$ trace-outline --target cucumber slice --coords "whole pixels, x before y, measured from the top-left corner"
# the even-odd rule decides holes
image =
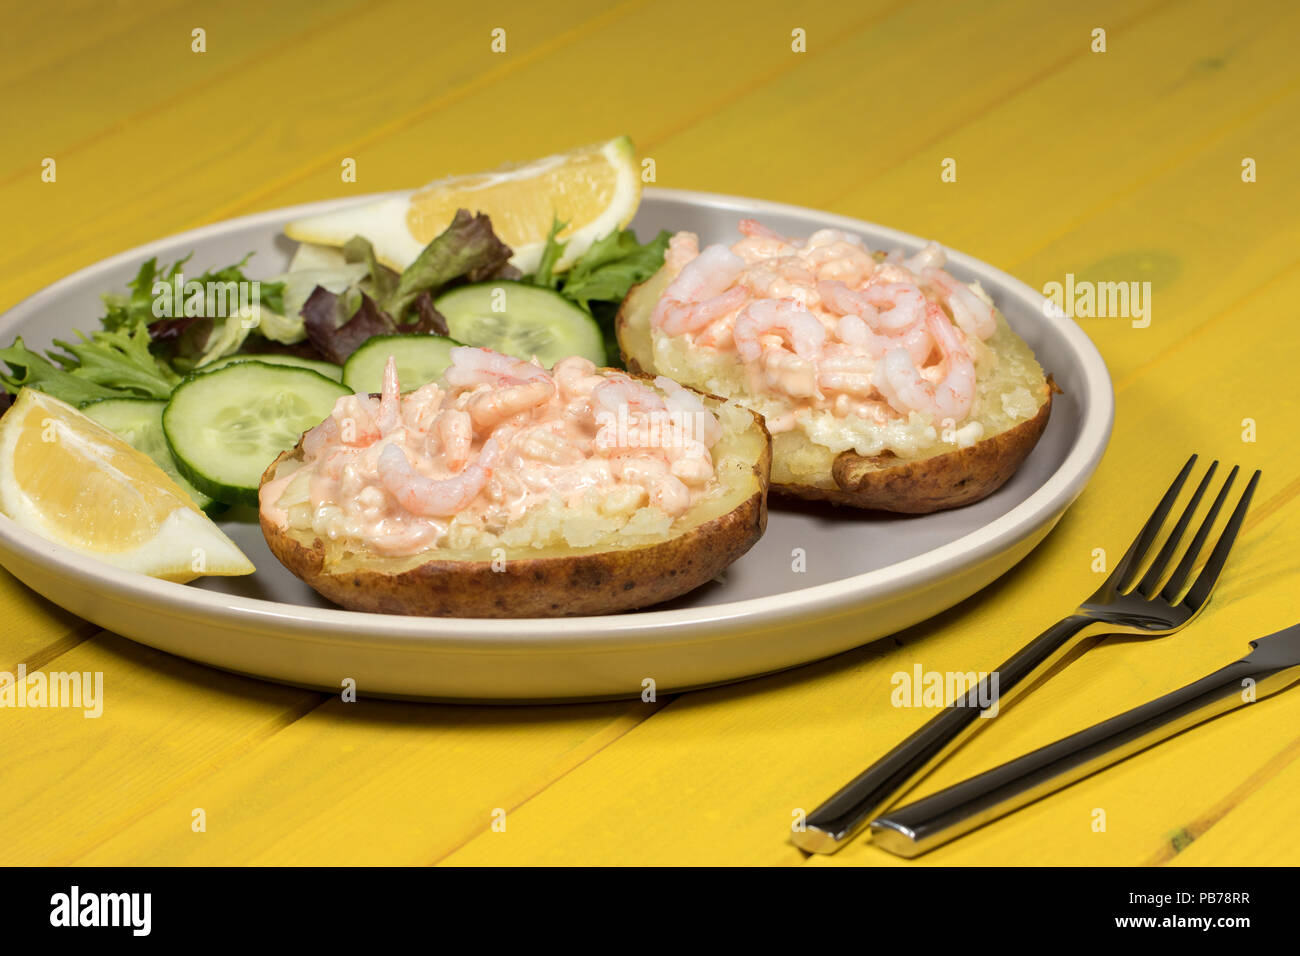
[[[602,366],[606,360],[604,343],[600,328],[593,317],[555,291],[521,282],[500,280],[457,287],[440,295],[433,304],[446,319],[451,337],[468,345],[484,347],[526,360],[536,356],[548,369],[565,357],[580,355]]]
[[[410,391],[436,380],[451,363],[450,350],[461,343],[442,336],[427,334],[374,336],[361,345],[348,359],[343,369],[343,383],[355,392],[366,393],[380,392],[382,386],[384,369],[390,355],[396,358],[399,381],[403,391]]]
[[[267,364],[306,368],[317,372],[336,381],[342,381],[342,367],[329,362],[285,354],[259,354],[249,353],[229,356],[195,370],[199,373],[205,373],[239,362],[255,361]]]
[[[280,452],[293,448],[303,432],[328,418],[338,398],[352,393],[341,384],[310,369],[243,360],[213,371],[191,375],[176,388],[162,416],[163,432],[181,473],[202,492],[228,504],[258,505],[258,488],[262,474]]]
[[[200,509],[210,513],[224,511],[224,505],[196,489],[179,471],[163,432],[162,417],[167,401],[142,398],[110,398],[92,402],[80,408],[84,414],[115,433],[134,448],[150,457],[182,490],[186,492]]]

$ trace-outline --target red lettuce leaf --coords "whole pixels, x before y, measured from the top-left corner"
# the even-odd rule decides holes
[[[390,316],[378,307],[368,295],[360,293],[360,304],[349,318],[342,297],[318,286],[308,298],[302,309],[305,330],[310,343],[326,360],[340,365],[368,339],[377,335],[394,334],[398,329]]]

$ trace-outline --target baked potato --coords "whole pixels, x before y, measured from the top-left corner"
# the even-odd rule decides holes
[[[575,445],[591,452],[587,458],[555,464],[555,448],[545,442],[546,404],[507,415],[489,430],[475,426],[479,456],[446,481],[455,481],[495,454],[485,486],[470,503],[450,502],[444,515],[411,516],[403,511],[414,492],[391,475],[356,492],[345,474],[364,470],[378,449],[395,439],[408,449],[443,446],[456,436],[442,434],[446,423],[428,414],[430,400],[451,418],[485,412],[490,420],[517,407],[508,403],[511,389],[523,393],[522,379],[488,376],[491,386],[428,386],[400,397],[399,425],[384,424],[384,396],[342,398],[333,415],[267,468],[261,484],[261,527],[272,553],[292,572],[334,603],[353,610],[414,615],[468,617],[532,617],[602,614],[642,607],[677,597],[716,577],[758,540],[765,528],[771,442],[759,416],[735,403],[595,366],[581,358],[563,360],[551,374],[525,362],[497,357],[503,367],[511,363],[543,393],[555,386],[549,403],[564,410],[562,424],[580,436]],[[601,427],[616,427],[620,416],[634,434],[655,395],[707,411],[717,426],[708,450],[714,477],[692,486],[688,508],[656,505],[657,486],[635,487],[641,472],[631,465],[606,465],[616,452],[643,466],[657,453],[647,445],[642,459],[627,450],[636,443],[626,437],[611,450],[600,443]],[[344,521],[321,520],[322,512],[347,503],[348,495],[356,522],[372,507],[384,515],[368,537]],[[575,494],[564,479],[575,471],[604,476],[598,493]],[[518,480],[540,488],[527,509],[493,503],[519,498]],[[438,532],[411,546],[393,546],[423,522]],[[352,424],[356,446],[347,451],[338,433],[344,423]],[[340,469],[336,495],[325,492],[333,469]],[[620,398],[636,408],[618,413]],[[593,378],[613,385],[590,389]],[[584,409],[580,394],[596,394]],[[412,437],[423,419],[427,434]],[[487,350],[463,349],[460,357]],[[445,376],[456,381],[456,365]]]
[[[616,336],[628,369],[669,377],[683,384],[741,402],[764,415],[772,436],[772,491],[790,496],[901,513],[926,513],[962,506],[986,497],[1009,479],[1038,441],[1049,419],[1054,388],[1028,347],[977,287],[964,286],[942,271],[943,252],[932,245],[909,261],[870,252],[854,235],[824,229],[802,244],[745,220],[740,243],[699,250],[691,233],[674,236],[662,269],[629,292],[616,318]],[[954,399],[961,362],[940,348],[940,340],[969,353],[966,404]],[[798,384],[784,390],[765,387],[778,373]],[[886,359],[903,379],[881,380]],[[931,413],[895,401],[900,392]],[[694,276],[685,271],[708,257],[712,260]],[[904,327],[906,306],[914,309],[914,324]],[[860,321],[855,312],[867,313],[874,325]],[[799,379],[801,367],[817,378]],[[916,354],[907,355],[907,336]]]

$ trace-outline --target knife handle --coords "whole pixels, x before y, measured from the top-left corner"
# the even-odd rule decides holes
[[[1168,694],[906,806],[890,811],[870,823],[874,844],[898,856],[915,857],[1191,727],[1245,704],[1244,680],[1253,679],[1255,700],[1300,680],[1300,666],[1262,667],[1255,662],[1243,659]]]
[[[928,722],[843,787],[808,816],[804,828],[791,834],[794,844],[807,852],[832,853],[844,845],[874,816],[900,796],[977,731],[984,702],[995,702],[1000,708],[1087,637],[1114,629],[1077,613],[1055,623],[979,683],[974,691],[952,702]]]

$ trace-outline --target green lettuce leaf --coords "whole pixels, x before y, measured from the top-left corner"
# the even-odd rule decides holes
[[[558,239],[558,234],[566,225],[557,219],[553,224],[537,270],[528,280],[534,284],[554,289],[589,312],[601,311],[592,307],[593,302],[621,303],[632,286],[648,278],[661,267],[671,233],[662,231],[648,243],[641,244],[632,229],[617,230],[599,239],[563,273],[555,272],[555,266],[562,257],[567,244]]]
[[[621,302],[632,286],[648,278],[661,267],[671,233],[662,230],[650,243],[640,244],[631,228],[611,233],[595,242],[570,268],[564,277],[560,290],[563,295],[589,311],[591,301]]]
[[[460,208],[449,226],[429,243],[401,275],[391,295],[378,304],[399,324],[407,320],[408,313],[422,292],[435,293],[450,282],[463,278],[472,283],[506,275],[512,250],[495,235],[488,215],[471,213]]]
[[[55,349],[42,356],[27,349],[20,336],[8,349],[0,349],[0,359],[10,368],[8,373],[0,372],[0,384],[11,394],[24,387],[35,388],[75,405],[100,398],[123,397],[168,398],[180,377],[153,356],[149,348],[151,337],[146,325],[140,321],[134,328],[95,332],[89,338],[78,331],[78,342],[55,341]]]
[[[100,324],[107,332],[133,328],[138,322],[151,323],[159,318],[152,313],[155,299],[154,286],[157,282],[171,282],[192,256],[186,256],[167,266],[160,267],[155,257],[142,264],[135,278],[129,282],[127,294],[107,293],[101,296],[107,310]],[[209,283],[251,282],[242,270],[253,253],[249,252],[240,262],[217,270],[206,271],[197,277],[188,277],[204,284]],[[259,282],[259,300],[261,307],[282,315],[284,308],[284,284],[280,282]]]
[[[387,302],[394,294],[397,288],[399,279],[398,275],[378,261],[371,242],[363,236],[358,235],[352,237],[343,247],[343,254],[346,262],[350,264],[364,264],[368,270],[368,275],[361,280],[362,291],[378,302]]]
[[[553,289],[591,314],[601,329],[610,366],[620,367],[619,350],[614,332],[614,319],[619,306],[632,286],[650,277],[661,267],[671,233],[662,231],[648,243],[641,244],[632,229],[617,230],[599,239],[564,272],[556,272],[556,266],[562,257],[567,244],[558,239],[558,233],[567,225],[556,219],[553,223],[536,272],[524,281]]]
[[[92,382],[52,363],[40,355],[26,348],[21,337],[17,337],[11,347],[0,349],[0,359],[10,368],[8,373],[0,371],[0,385],[10,394],[17,394],[22,387],[32,387],[74,405],[99,399],[121,397],[119,392]]]
[[[558,241],[558,233],[568,225],[555,216],[536,272],[530,280],[537,285],[555,289],[560,285],[561,277],[555,270],[556,265],[562,256],[568,242]]]
[[[78,331],[79,342],[71,343],[55,340],[54,344],[73,358],[64,364],[72,375],[119,392],[126,391],[148,398],[167,399],[181,378],[156,358],[149,349],[151,337],[147,326],[141,321],[131,329],[121,328],[114,331],[98,331],[88,337]]]

